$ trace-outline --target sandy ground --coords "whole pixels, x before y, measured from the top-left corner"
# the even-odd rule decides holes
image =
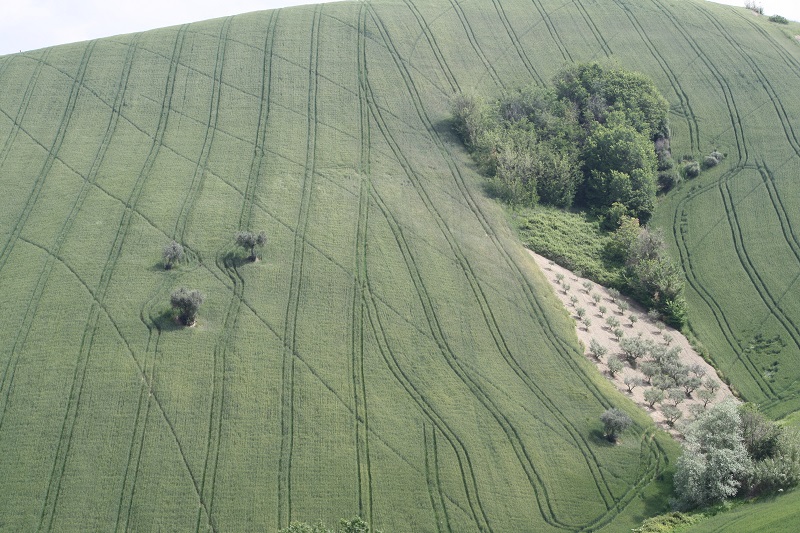
[[[621,360],[625,360],[616,337],[606,323],[606,317],[615,316],[619,321],[626,337],[640,335],[644,338],[662,344],[669,344],[670,348],[677,345],[681,347],[680,360],[687,365],[701,365],[705,370],[705,376],[715,379],[721,385],[709,406],[733,396],[730,390],[716,373],[715,369],[704,360],[691,346],[687,339],[678,331],[666,325],[652,322],[648,317],[645,309],[630,299],[619,296],[628,303],[628,309],[622,313],[605,287],[577,276],[568,270],[533,252],[528,250],[551,284],[556,294],[575,321],[577,336],[582,343],[587,359],[596,365],[600,372],[651,416],[657,425],[674,435],[679,436],[682,423],[693,418],[690,410],[692,405],[702,406],[702,401],[698,399],[696,391],[677,406],[684,414],[673,429],[665,423],[658,404],[652,410],[644,400],[644,391],[649,385],[634,387],[632,394],[624,382],[626,377],[638,377],[644,379],[644,375],[626,362],[623,370],[612,377],[608,372],[607,359],[616,354]],[[606,347],[608,352],[601,363],[587,351],[592,338]],[[577,311],[582,307],[592,322],[587,328],[579,317]],[[596,304],[592,296],[595,292],[601,296],[600,302]],[[608,311],[602,316],[599,309],[604,305]],[[588,292],[583,285],[587,282],[592,285]],[[638,318],[634,323],[630,319],[631,314]],[[559,275],[564,276],[559,284]],[[671,405],[672,400],[663,400]],[[576,299],[573,305],[572,297]]]

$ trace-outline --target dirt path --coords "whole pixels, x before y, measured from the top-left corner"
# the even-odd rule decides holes
[[[644,400],[644,391],[649,385],[637,386],[630,393],[625,382],[626,377],[646,378],[643,373],[626,362],[623,370],[612,377],[609,372],[607,362],[613,355],[625,360],[612,327],[607,326],[606,319],[611,316],[617,317],[625,337],[640,336],[644,339],[670,347],[679,346],[681,350],[679,360],[687,366],[698,365],[705,371],[705,379],[711,377],[721,384],[709,406],[733,396],[729,388],[719,377],[712,366],[705,361],[691,346],[687,339],[678,331],[662,323],[652,321],[640,305],[622,295],[618,298],[628,303],[628,309],[621,312],[608,289],[587,279],[578,277],[570,271],[533,252],[528,250],[552,286],[555,293],[575,320],[577,336],[582,343],[587,359],[594,363],[602,374],[650,415],[656,424],[676,436],[680,435],[681,422],[692,419],[691,405],[703,405],[696,391],[677,406],[683,414],[681,420],[671,428],[665,422],[658,403],[653,410]],[[601,362],[591,355],[588,351],[592,338],[609,350]],[[591,323],[587,326],[577,313],[582,308]],[[661,403],[674,404],[672,400],[665,400]],[[601,301],[595,302],[595,295],[599,295]],[[601,315],[601,307],[606,307],[606,312]]]

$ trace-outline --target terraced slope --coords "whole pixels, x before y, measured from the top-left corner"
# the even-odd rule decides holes
[[[584,360],[571,325],[536,268],[511,234],[498,207],[482,196],[479,177],[446,126],[448,97],[470,86],[484,92],[550,78],[564,61],[611,60],[651,74],[673,103],[677,151],[728,150],[730,166],[675,195],[659,216],[662,222],[680,205],[675,232],[693,286],[692,323],[741,390],[761,399],[791,396],[791,379],[761,394],[736,347],[755,306],[764,303],[765,325],[797,323],[796,302],[787,296],[797,264],[791,237],[796,197],[787,176],[798,160],[777,142],[793,144],[792,72],[799,53],[772,28],[728,8],[700,4],[524,1],[406,3],[342,3],[257,13],[0,57],[0,458],[0,523],[13,530],[275,530],[293,520],[326,520],[356,514],[389,531],[627,530],[664,503],[652,479],[663,472],[675,448]],[[201,289],[207,296],[196,328],[177,328],[168,315],[169,293],[179,286]],[[598,414],[619,404],[636,416],[637,426],[615,448],[602,444]],[[261,263],[246,263],[237,257],[231,235],[241,229],[265,230],[270,237]],[[729,229],[730,241],[713,240],[741,261],[702,262],[704,245],[697,231]],[[763,189],[744,197],[742,177],[762,180],[770,223],[743,208]],[[159,266],[161,248],[173,238],[187,247],[189,259],[169,272]],[[728,282],[742,283],[741,301],[723,301],[724,290],[712,284],[720,265],[734,268]],[[789,376],[798,353],[786,332],[778,377]],[[770,260],[761,258],[759,235],[783,227]],[[745,294],[752,270],[753,290],[766,297],[753,304]],[[785,127],[764,129],[775,110]],[[770,45],[757,55],[747,39]],[[724,305],[715,316],[701,306]]]

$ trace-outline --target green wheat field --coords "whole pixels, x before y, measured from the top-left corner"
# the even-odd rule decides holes
[[[358,514],[388,532],[627,531],[667,508],[667,476],[679,447],[588,363],[568,317],[510,227],[502,207],[484,195],[481,177],[449,127],[449,99],[468,89],[491,96],[526,83],[546,84],[566,63],[592,61],[645,72],[669,100],[674,155],[727,152],[723,164],[665,196],[654,216],[686,274],[691,329],[736,390],[777,419],[800,409],[800,49],[797,25],[778,26],[745,10],[691,0],[406,0],[374,0],[265,11],[0,57],[0,531],[275,531],[295,520],[328,522]],[[196,328],[179,328],[170,317],[169,294],[181,286],[205,293]],[[606,444],[598,416],[611,405],[626,409],[636,421],[617,446]],[[266,231],[268,240],[259,263],[244,262],[232,239],[239,230]],[[171,271],[163,270],[160,251],[173,239],[184,245],[188,257]]]

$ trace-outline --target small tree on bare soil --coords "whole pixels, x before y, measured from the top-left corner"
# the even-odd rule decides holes
[[[610,357],[608,360],[608,368],[609,374],[613,377],[617,373],[623,370],[624,366],[623,362],[619,358],[615,357]]]
[[[197,290],[190,290],[183,287],[172,292],[170,300],[171,305],[178,313],[178,320],[183,324],[187,326],[193,325],[196,321],[196,316],[200,306],[204,300],[204,295]]]
[[[632,423],[632,421],[628,414],[621,410],[616,408],[610,408],[601,414],[600,418],[604,426],[604,436],[611,442],[615,442],[619,434],[626,430]]]
[[[661,406],[661,411],[666,423],[672,428],[677,421],[682,416],[682,412],[676,407],[672,405],[666,404]]]
[[[650,408],[654,408],[655,403],[661,402],[664,398],[664,392],[657,388],[649,388],[644,391],[644,399],[648,404]]]
[[[184,250],[182,245],[173,240],[164,247],[162,255],[163,255],[164,266],[165,270],[169,270],[184,257]]]
[[[256,261],[257,259],[256,247],[263,247],[266,242],[266,233],[263,231],[257,234],[253,232],[245,231],[240,231],[235,233],[235,241],[237,245],[249,251],[248,259],[251,261]]]

